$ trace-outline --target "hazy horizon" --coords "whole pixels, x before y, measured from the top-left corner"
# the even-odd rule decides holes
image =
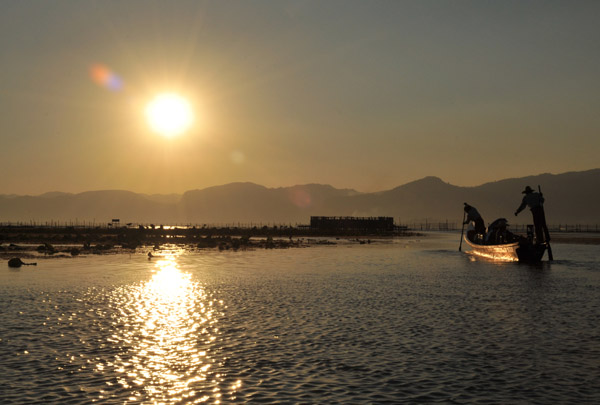
[[[311,182],[300,184],[292,184],[286,185],[270,186],[250,181],[235,181],[228,183],[209,185],[205,187],[198,187],[192,188],[178,192],[160,193],[162,192],[146,192],[128,189],[118,189],[114,188],[106,189],[90,189],[74,191],[56,190],[50,190],[35,194],[0,193],[2,195],[37,196],[54,193],[77,194],[89,192],[108,191],[119,191],[132,192],[137,194],[152,195],[161,195],[163,196],[176,195],[180,196],[189,191],[202,190],[214,187],[218,187],[238,183],[249,183],[265,187],[269,189],[291,188],[299,186],[315,185],[330,186],[336,189],[341,190],[345,189],[367,194],[388,191],[395,188],[431,177],[440,179],[443,182],[457,187],[474,188],[487,184],[505,180],[510,180],[515,178],[507,178],[497,179],[474,185],[468,185],[454,184],[445,180],[442,176],[430,175],[410,180],[405,183],[399,184],[386,189],[367,191],[358,190],[354,188],[339,187],[334,184],[330,184]],[[553,175],[567,174],[573,172],[566,172],[564,173],[537,173],[525,174],[521,177],[531,177],[548,174]],[[585,172],[600,169],[600,168],[593,168],[586,170],[580,172]]]
[[[432,175],[451,184],[470,187],[508,178],[586,170],[598,167],[600,117],[594,109],[600,100],[598,37],[600,2],[580,1],[481,2],[387,1],[230,1],[179,1],[75,2],[58,0],[53,2],[11,2],[0,5],[0,80],[1,194],[36,195],[57,191],[75,193],[93,190],[126,190],[148,194],[173,194],[236,182],[250,182],[271,188],[314,183],[366,192],[387,190]],[[149,101],[164,92],[177,93],[190,102],[194,120],[183,134],[169,138],[152,131],[144,115]]]

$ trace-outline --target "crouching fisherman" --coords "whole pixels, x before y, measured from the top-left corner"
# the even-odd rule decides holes
[[[485,235],[486,229],[483,218],[479,213],[476,208],[464,202],[464,210],[466,214],[466,218],[463,224],[467,224],[473,221],[475,229],[475,234],[480,235]],[[474,237],[470,237],[471,240],[474,240]]]
[[[508,230],[508,223],[507,219],[503,218],[497,219],[489,225],[485,239],[486,244],[490,244],[490,245],[510,243],[516,242],[518,238]]]

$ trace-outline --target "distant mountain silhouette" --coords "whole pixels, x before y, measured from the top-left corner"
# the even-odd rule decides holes
[[[56,193],[48,193],[37,197],[25,196],[6,198],[0,197],[0,221],[32,221],[36,222],[53,221],[63,221],[95,222],[99,224],[109,222],[114,218],[120,218],[121,222],[144,221],[161,221],[168,222],[176,218],[177,208],[175,204],[167,204],[156,202],[142,195],[127,191],[108,191],[93,191],[76,194]]]
[[[54,191],[56,192],[49,192],[39,195],[39,197],[48,198],[52,198],[66,196],[71,196],[74,194],[69,193]]]
[[[298,222],[307,223],[310,216],[318,212],[323,212],[327,215],[334,215],[336,211],[336,202],[357,194],[355,190],[340,190],[327,185],[310,184],[306,185],[271,189],[251,183],[233,183],[225,185],[199,190],[189,191],[184,194],[181,203],[185,217],[189,222],[204,223],[242,223],[255,222],[294,223]]]
[[[140,194],[144,197],[152,201],[169,204],[177,203],[181,201],[182,195],[180,194]]]
[[[522,199],[521,191],[528,185],[536,189],[540,184],[546,200],[546,213],[550,224],[600,224],[600,168],[588,171],[538,175],[497,181],[474,187],[460,187],[449,184],[436,177],[428,177],[385,191],[373,193],[363,193],[347,189],[337,189],[329,185],[311,184],[290,187],[270,188],[252,183],[234,183],[185,192],[184,194],[148,195],[119,190],[93,191],[76,194],[53,192],[35,196],[0,195],[0,222],[26,222],[69,221],[105,223],[117,217],[124,223],[179,223],[236,225],[261,224],[308,224],[311,215],[362,216],[390,216],[403,223],[425,221],[450,221],[458,224],[462,218],[463,201],[478,208],[487,223],[499,217],[507,217],[511,223],[530,223],[532,218],[528,212],[523,212],[516,218],[512,215]]]

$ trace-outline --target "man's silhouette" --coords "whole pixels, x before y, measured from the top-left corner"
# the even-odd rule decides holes
[[[523,192],[524,196],[521,204],[515,212],[516,217],[528,205],[532,213],[537,243],[542,243],[545,241],[544,236],[544,232],[547,228],[545,218],[543,207],[544,199],[540,193],[534,191],[531,187],[527,186]],[[550,240],[549,235],[546,231],[546,243]]]

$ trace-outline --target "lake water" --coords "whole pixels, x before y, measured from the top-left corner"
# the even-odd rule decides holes
[[[233,252],[172,252],[151,260],[140,254],[40,260],[37,265],[14,270],[0,267],[0,403],[214,403],[249,402],[272,403],[367,403],[600,404],[600,245],[553,245],[556,261],[535,266],[491,263],[458,252],[458,234],[434,234],[424,238],[366,245],[346,244],[298,249]]]

